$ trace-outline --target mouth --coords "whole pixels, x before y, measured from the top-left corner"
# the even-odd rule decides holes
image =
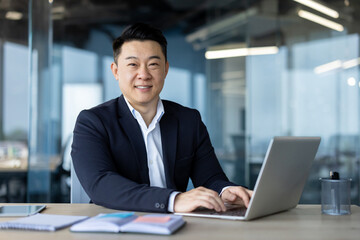
[[[146,86],[140,85],[142,86],[135,86],[135,88],[142,89],[148,89],[152,87],[153,86]]]

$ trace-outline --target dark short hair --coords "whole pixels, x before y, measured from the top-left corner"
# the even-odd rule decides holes
[[[113,50],[114,60],[116,64],[117,59],[121,52],[121,48],[124,43],[127,42],[134,40],[144,41],[147,40],[152,40],[158,42],[160,45],[166,61],[167,61],[167,41],[162,32],[158,29],[150,25],[143,23],[136,23],[134,24],[129,26],[125,28],[121,35],[113,41]]]

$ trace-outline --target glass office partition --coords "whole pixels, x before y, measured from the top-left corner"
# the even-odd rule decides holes
[[[56,73],[56,68],[52,68],[53,61],[52,26],[51,7],[52,1],[35,1],[29,1],[29,39],[30,61],[30,76],[29,80],[30,88],[30,106],[29,123],[30,127],[29,138],[29,156],[28,179],[28,202],[51,202],[52,179],[60,163],[60,114],[61,106],[60,102],[61,92],[59,77],[53,77],[52,73]]]
[[[208,71],[208,90],[209,90],[207,102],[208,102],[207,111],[208,126],[212,141],[219,159],[230,180],[234,181],[239,184],[245,185],[245,156],[245,147],[246,137],[245,133],[246,109],[245,103],[246,91],[246,84],[245,80],[246,68],[245,58],[238,58],[236,59],[222,59],[212,60],[207,63]]]
[[[0,33],[0,202],[26,202],[27,178],[28,154],[28,143],[27,136],[29,128],[28,125],[28,89],[28,71],[29,67],[28,60],[28,20],[27,18],[28,4],[19,4],[14,1],[1,2]]]
[[[265,155],[270,139],[274,136],[320,136],[322,140],[301,200],[302,203],[320,203],[320,190],[319,177],[329,177],[329,171],[338,171],[342,177],[352,178],[352,203],[359,203],[359,81],[359,31],[356,27],[357,21],[349,21],[350,6],[358,5],[352,0],[348,6],[342,1],[334,1],[323,4],[338,11],[341,15],[337,20],[293,1],[243,1],[249,3],[246,9],[229,2],[228,7],[233,6],[235,14],[228,16],[217,15],[220,9],[209,9],[208,25],[191,34],[193,46],[205,48],[209,53],[219,50],[248,51],[237,56],[213,57],[207,54],[208,108],[209,130],[218,155],[227,174],[235,182],[253,187]],[[304,18],[304,11],[314,14],[320,14],[322,18],[331,19],[340,28],[332,29]],[[272,52],[259,52],[258,47],[271,47],[276,50]]]
[[[338,59],[343,63],[358,58],[357,51],[359,45],[358,34],[334,37],[330,39],[320,39],[307,42],[294,44],[280,49],[279,53],[264,65],[264,57],[249,57],[249,67],[253,73],[258,72],[258,66],[266,66],[263,75],[253,74],[249,76],[249,90],[252,94],[249,99],[252,110],[249,132],[251,136],[249,166],[256,165],[256,158],[262,161],[262,157],[258,158],[251,157],[260,151],[255,146],[262,145],[262,156],[266,150],[266,145],[272,136],[281,135],[306,136],[322,136],[322,141],[312,169],[312,173],[302,199],[305,202],[320,202],[318,177],[328,177],[330,170],[339,171],[341,176],[353,178],[353,201],[357,201],[357,194],[359,186],[358,175],[359,169],[357,160],[359,125],[358,127],[359,113],[358,96],[359,92],[357,67],[347,69],[342,67],[323,72],[317,72],[318,67]],[[257,174],[257,169],[251,168],[255,171],[250,173],[250,185],[254,184]],[[353,50],[347,51],[338,51],[344,46]],[[291,64],[289,69],[287,62]]]

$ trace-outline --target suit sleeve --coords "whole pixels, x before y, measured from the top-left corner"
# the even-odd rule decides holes
[[[210,189],[214,190],[220,194],[223,188],[229,186],[235,186],[237,185],[229,181],[222,169],[217,158],[210,140],[210,138],[206,127],[202,121],[200,115],[198,111],[196,111],[196,117],[195,117],[197,125],[196,127],[197,131],[196,140],[197,138],[196,144],[197,143],[195,154],[195,158],[193,166],[193,170],[191,176],[194,186],[203,186]]]
[[[94,203],[106,207],[114,209],[137,211],[160,212],[167,212],[169,196],[173,190],[164,188],[152,187],[148,185],[135,182],[120,175],[116,170],[116,166],[112,157],[110,149],[110,141],[105,127],[101,120],[95,113],[88,110],[83,110],[79,115],[75,127],[71,154],[73,161],[74,168],[81,184],[86,192]]]

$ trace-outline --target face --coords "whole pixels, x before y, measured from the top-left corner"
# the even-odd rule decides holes
[[[132,41],[126,42],[122,45],[121,50],[116,63],[112,63],[111,68],[114,75],[119,84],[120,90],[133,107],[137,110],[147,108],[156,108],[160,93],[163,87],[165,78],[168,72],[169,66],[162,51],[159,43],[150,40],[142,41],[134,40]]]

